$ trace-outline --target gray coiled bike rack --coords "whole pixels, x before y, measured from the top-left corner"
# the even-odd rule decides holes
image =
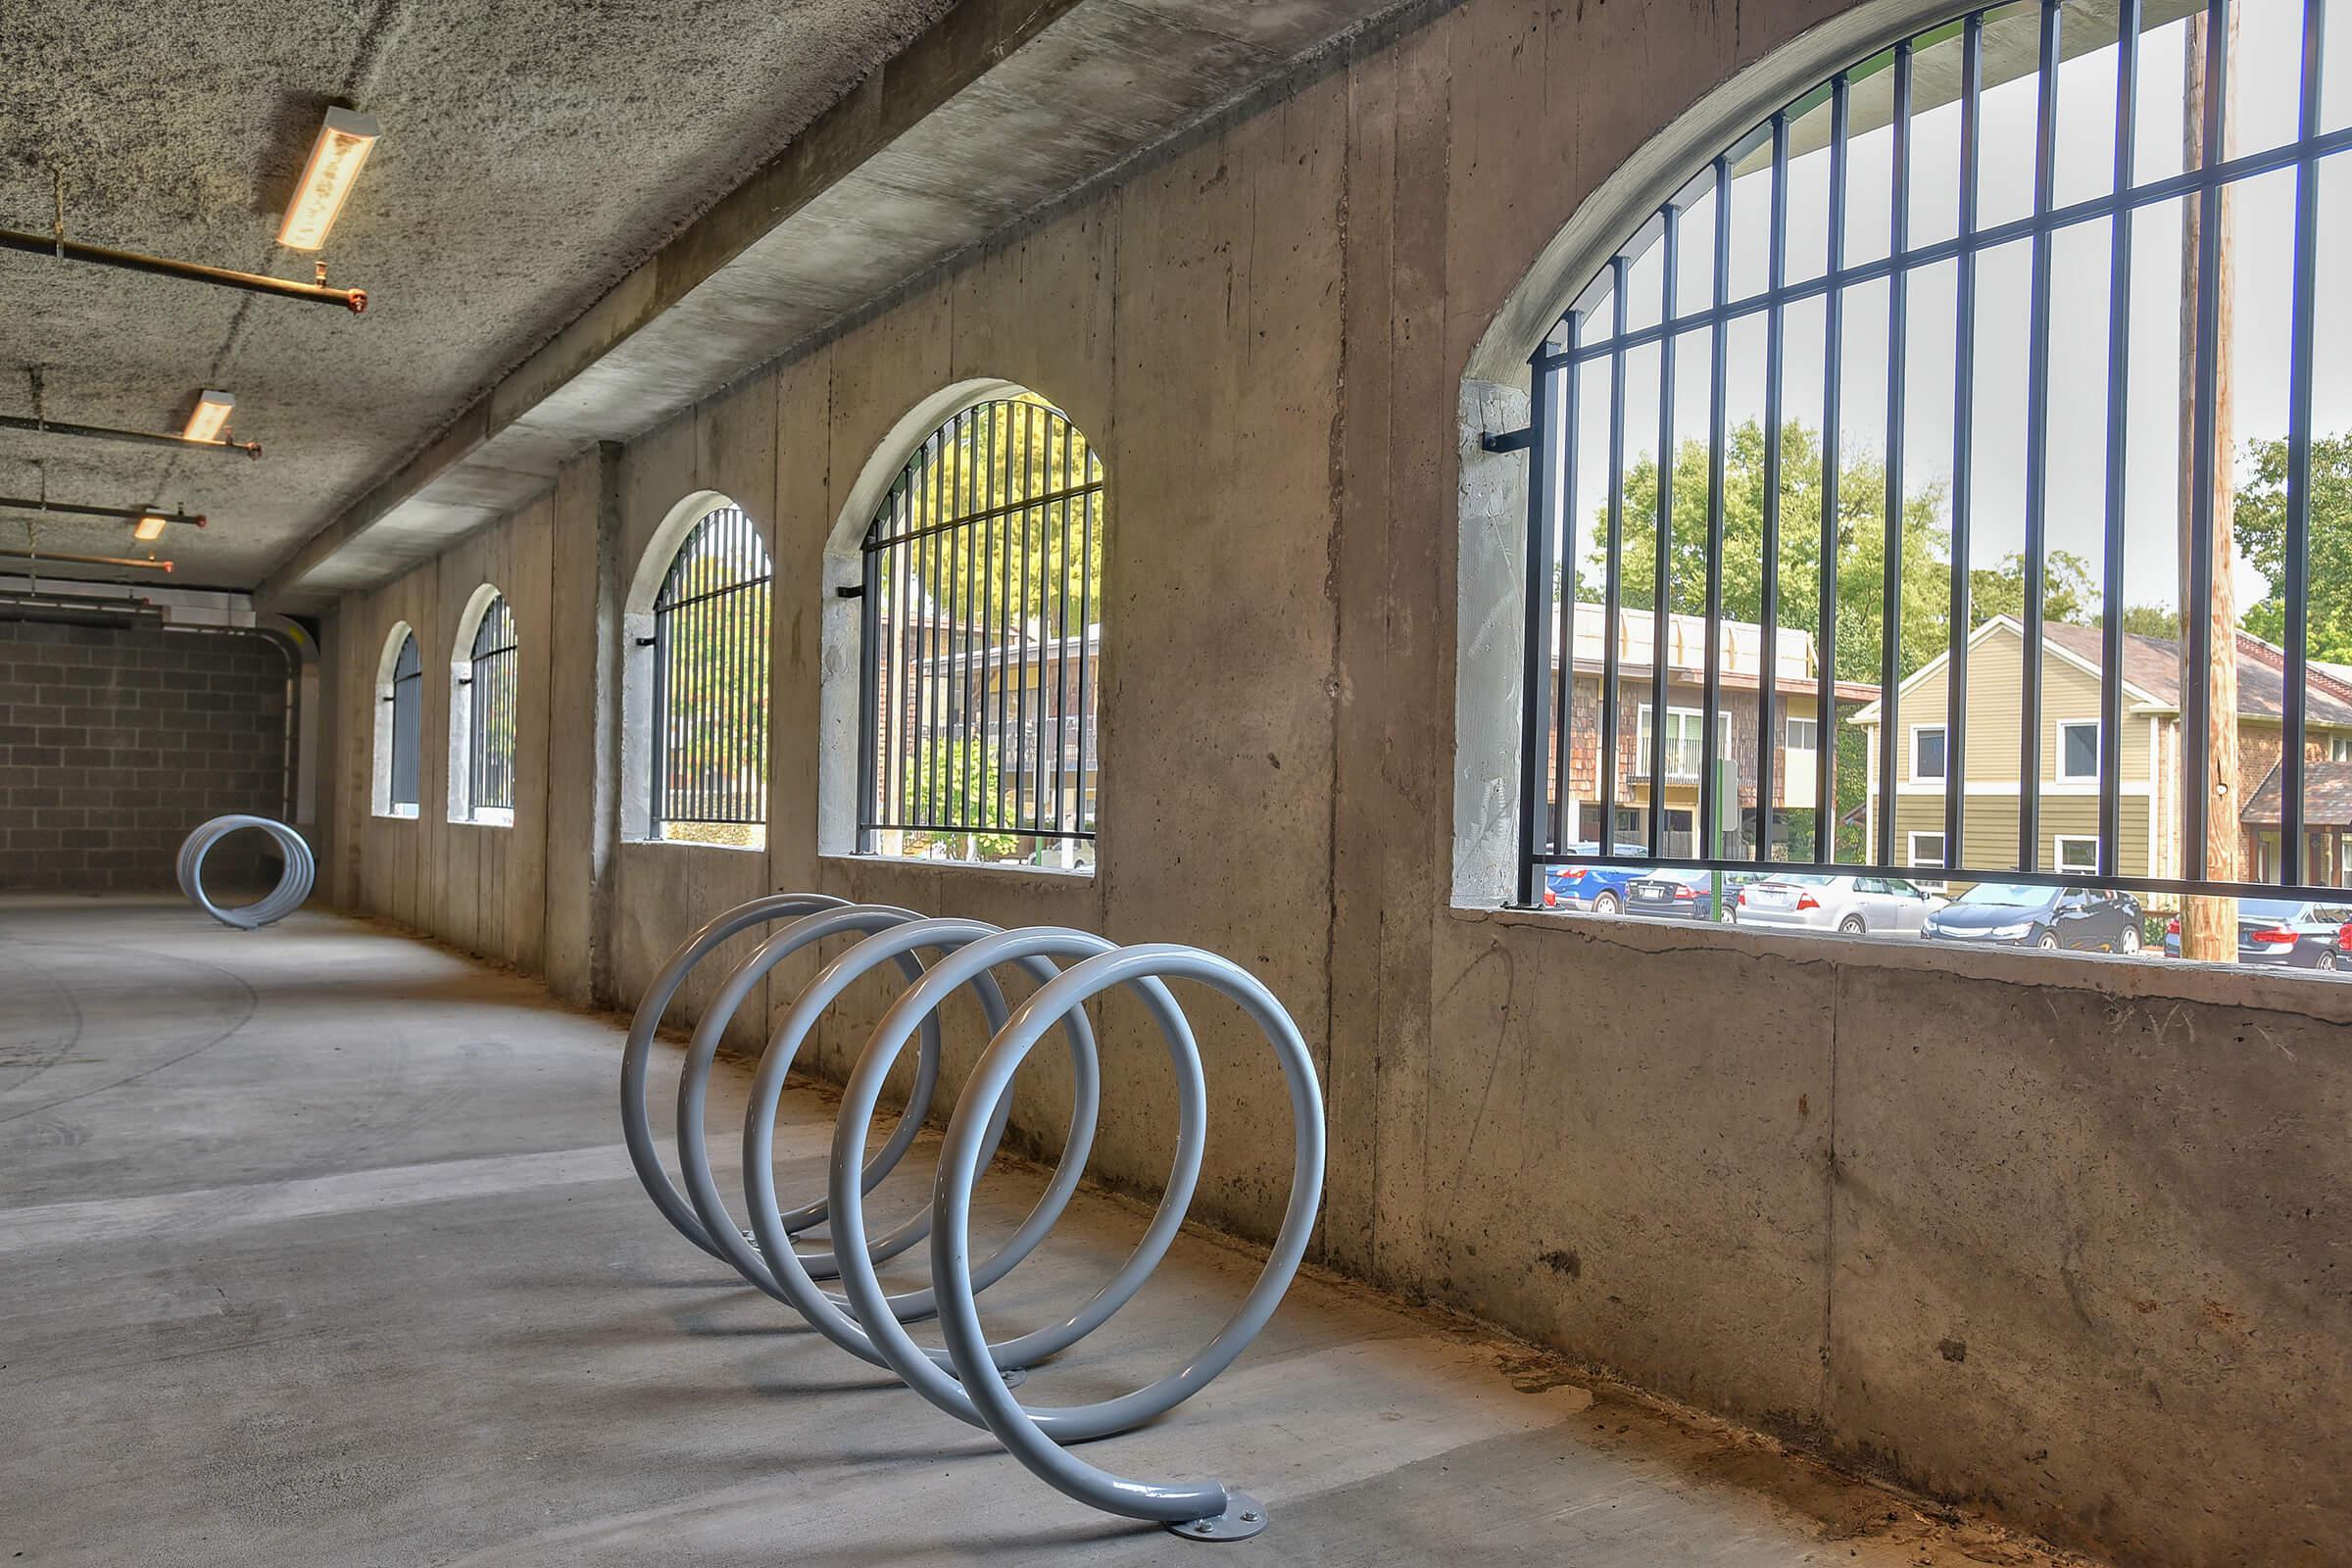
[[[1324,1159],[1323,1109],[1312,1060],[1295,1023],[1270,991],[1239,965],[1200,949],[1160,944],[1124,947],[1071,928],[1016,928],[791,892],[754,900],[713,919],[679,947],[650,986],[633,1019],[622,1061],[621,1114],[630,1159],[654,1203],[686,1240],[729,1264],[852,1355],[891,1370],[949,1415],[991,1432],[1032,1472],[1080,1502],[1198,1540],[1242,1540],[1265,1528],[1263,1505],[1215,1480],[1161,1483],[1128,1480],[1075,1458],[1063,1446],[1129,1430],[1158,1417],[1197,1393],[1243,1352],[1271,1316],[1302,1258],[1320,1198]],[[1224,1327],[1175,1371],[1121,1396],[1077,1406],[1031,1409],[1012,1397],[1022,1371],[1076,1344],[1132,1299],[1176,1238],[1197,1184],[1205,1141],[1206,1095],[1198,1043],[1166,980],[1199,981],[1232,999],[1262,1030],[1282,1068],[1294,1116],[1295,1171],[1280,1232],[1255,1284]],[[1175,1070],[1179,1098],[1176,1147],[1160,1202],[1140,1240],[1111,1279],[1064,1320],[999,1344],[984,1337],[975,1298],[1017,1266],[1050,1233],[1080,1183],[1101,1111],[1101,1064],[1084,1004],[1119,986],[1131,990],[1158,1027]],[[778,1100],[795,1055],[829,1006],[858,978],[888,963],[908,985],[876,1026],[853,1069],[835,1126],[825,1196],[785,1209],[774,1187],[773,1162]],[[969,1257],[972,1190],[1004,1135],[1014,1074],[1031,1051],[1057,1027],[1067,1044],[1075,1082],[1062,1153],[1046,1188],[1013,1235],[977,1264]],[[712,1175],[704,1130],[710,1074],[726,1026],[760,981],[792,954],[841,935],[860,938],[800,990],[760,1056],[746,1116],[742,1150],[749,1230],[734,1221]],[[912,1148],[939,1085],[941,1004],[969,986],[992,1034],[949,1121],[929,1207],[877,1239],[865,1231],[862,1201]],[[682,1067],[675,1121],[681,1192],[659,1158],[648,1099],[649,1064],[662,1016],[693,969],[722,943],[755,927],[782,924],[728,975],[693,1032]],[[868,1158],[864,1152],[887,1078],[910,1042],[919,1042],[912,1087],[893,1136]],[[929,1239],[932,1288],[888,1295],[875,1268]],[[1027,1000],[1009,1009],[992,971],[1009,965],[1039,983]],[[937,1316],[947,1348],[918,1347],[903,1325]],[[827,1225],[828,1249],[802,1250],[794,1238]]]
[[[252,930],[277,921],[300,907],[311,894],[317,877],[314,853],[299,833],[284,823],[255,815],[231,814],[213,818],[192,831],[181,845],[176,862],[177,883],[184,895],[215,919],[236,928]],[[224,907],[215,903],[202,885],[204,859],[223,837],[243,829],[259,829],[270,835],[281,850],[282,867],[276,887],[251,905]]]

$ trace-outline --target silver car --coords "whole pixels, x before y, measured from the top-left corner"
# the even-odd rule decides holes
[[[1903,879],[1856,874],[1838,875],[1777,874],[1740,890],[1733,909],[1734,922],[1745,926],[1841,932],[1850,935],[1885,933],[1918,935],[1927,916],[1948,901]]]

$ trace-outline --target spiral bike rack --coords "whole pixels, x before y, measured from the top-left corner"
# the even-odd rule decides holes
[[[1264,1505],[1216,1480],[1158,1483],[1127,1479],[1075,1458],[1064,1446],[1133,1429],[1173,1409],[1233,1363],[1269,1320],[1302,1258],[1320,1198],[1324,1159],[1323,1109],[1312,1060],[1295,1023],[1271,992],[1240,965],[1200,949],[1164,944],[1126,946],[1059,926],[1013,929],[802,892],[758,898],[718,916],[685,940],[654,980],[634,1016],[623,1054],[621,1105],[625,1142],[642,1185],[671,1226],[856,1357],[891,1370],[947,1414],[991,1432],[1033,1473],[1076,1500],[1196,1540],[1243,1540],[1266,1528]],[[1296,1166],[1280,1231],[1255,1284],[1219,1331],[1176,1370],[1119,1396],[1076,1406],[1033,1408],[1012,1397],[1024,1372],[1099,1329],[1137,1294],[1176,1238],[1198,1183],[1205,1141],[1206,1091],[1198,1043],[1166,980],[1197,981],[1232,999],[1263,1033],[1283,1072],[1292,1111]],[[983,1335],[976,1297],[1010,1272],[1049,1235],[1078,1189],[1102,1109],[1099,1054],[1084,1004],[1123,986],[1155,1022],[1176,1074],[1177,1143],[1160,1201],[1143,1235],[1112,1277],[1064,1320],[997,1344]],[[773,1159],[779,1098],[796,1054],[832,1004],[859,978],[888,964],[907,985],[874,1029],[852,1070],[835,1125],[825,1195],[785,1208],[775,1188]],[[1074,1093],[1061,1154],[1044,1191],[1014,1233],[984,1259],[972,1261],[969,1214],[975,1185],[1004,1137],[1015,1072],[1040,1041],[1059,1029],[1070,1054]],[[708,1088],[720,1038],[746,998],[782,960],[830,937],[858,937],[795,996],[758,1062],[742,1146],[748,1229],[738,1223],[718,1191],[705,1139]],[[968,986],[992,1034],[950,1118],[929,1206],[879,1238],[866,1231],[862,1200],[903,1162],[932,1106],[940,1075],[939,1007]],[[681,1191],[660,1160],[648,1092],[653,1044],[663,1013],[696,966],[731,937],[779,924],[723,981],[691,1037],[681,1070],[675,1127]],[[870,1157],[864,1153],[886,1081],[910,1043],[917,1049],[913,1082],[894,1134]],[[887,1294],[876,1267],[929,1240],[930,1289]],[[1008,1009],[994,971],[1020,970],[1038,989]],[[946,1348],[919,1347],[904,1325],[937,1317]],[[829,1227],[824,1250],[795,1241],[819,1225]]]
[[[190,833],[178,852],[175,868],[178,885],[185,896],[213,918],[237,929],[253,930],[279,920],[303,906],[314,888],[317,868],[313,850],[295,829],[275,820],[255,815],[229,814],[208,820]],[[202,883],[204,859],[223,837],[246,828],[265,831],[281,849],[283,865],[277,885],[268,894],[251,905],[224,907],[214,902]]]

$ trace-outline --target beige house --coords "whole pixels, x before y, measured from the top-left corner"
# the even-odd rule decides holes
[[[1946,844],[1947,656],[1939,656],[1903,683],[1897,701],[1893,853],[1898,863],[1926,870],[1956,862],[1984,869],[2016,864],[2019,828],[2023,626],[2002,615],[1979,626],[1968,642],[1963,847],[1956,857]],[[2094,627],[2046,622],[2043,637],[2037,867],[2093,874],[2098,864],[2101,632]],[[2169,878],[2181,876],[2180,652],[2172,640],[2125,634],[2117,868],[2122,875]],[[2278,648],[2240,631],[2237,641],[2240,743],[2241,870],[2250,881],[2278,875],[2278,769],[2283,735],[2284,656]],[[2306,692],[2307,833],[2314,881],[2346,884],[2352,811],[2329,809],[2338,771],[2352,776],[2352,683],[2315,663]],[[1880,748],[1886,743],[1881,705],[1874,702],[1851,717],[1870,737],[1868,822],[1873,839],[1886,804],[1880,796]]]

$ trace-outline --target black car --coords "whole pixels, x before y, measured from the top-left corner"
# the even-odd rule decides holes
[[[1720,918],[1714,889],[1715,874],[1707,871],[1660,870],[1627,884],[1624,910],[1626,914],[1713,921]]]
[[[2142,908],[2132,894],[2076,887],[2033,886],[1987,882],[1977,884],[1927,917],[1920,932],[1924,939],[2056,950],[2104,951],[2130,955],[2140,952]]]
[[[2352,922],[2352,905],[2275,900],[2244,899],[2236,904],[2237,937],[2236,961],[2244,964],[2352,972],[2352,955],[2340,940],[2347,922]],[[2180,956],[2180,921],[2177,915],[2168,924],[2164,944],[2167,956]]]

